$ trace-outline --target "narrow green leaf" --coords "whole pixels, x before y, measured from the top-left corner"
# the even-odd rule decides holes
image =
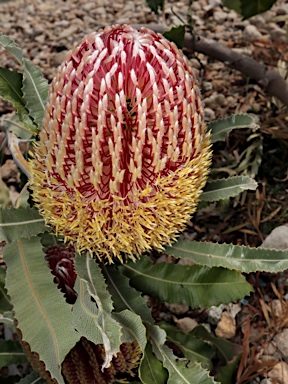
[[[147,325],[147,333],[150,340],[152,344],[153,350],[158,359],[163,360],[163,366],[168,370],[169,376],[167,383],[168,384],[214,384],[216,383],[210,375],[209,377],[209,372],[201,367],[200,363],[190,362],[186,359],[181,359],[177,358],[169,348],[164,344],[165,338],[165,332],[157,326]]]
[[[237,13],[241,14],[241,5],[240,0],[223,0],[223,5],[228,8],[231,9],[235,10]]]
[[[12,72],[15,81],[9,75],[9,85],[6,78],[6,87],[3,79],[2,81],[3,85],[1,88],[1,71],[7,75],[10,71],[4,69],[0,69],[0,95],[7,100],[13,103],[21,120],[28,125],[32,132],[37,131],[32,121],[32,119],[39,129],[41,128],[49,86],[40,69],[27,59],[23,59],[22,50],[10,37],[4,35],[0,35],[0,43],[7,51],[13,55],[23,68],[23,80],[22,75],[16,72]],[[11,87],[14,86],[17,79],[17,87]],[[9,93],[7,88],[10,84]],[[12,90],[17,91],[17,95]],[[28,110],[30,116],[28,116]]]
[[[41,377],[39,377],[38,373],[34,372],[31,373],[20,380],[17,384],[47,384],[46,380],[45,382]]]
[[[215,180],[207,182],[203,193],[201,196],[201,201],[218,201],[222,199],[227,199],[231,197],[237,196],[237,195],[245,190],[254,190],[258,187],[256,181],[251,178],[247,176],[236,176],[228,178]]]
[[[0,97],[7,101],[11,102],[16,109],[20,119],[25,122],[29,121],[28,112],[25,107],[25,104],[22,97],[22,89],[21,91],[22,83],[22,74],[16,71],[12,71],[8,69],[4,68],[0,68]],[[32,121],[29,122],[32,124]]]
[[[25,206],[26,207],[12,208],[0,207],[0,241],[4,241],[9,242],[16,240],[22,237],[30,237],[42,233],[48,229],[45,225],[45,220],[41,217],[36,209]]]
[[[239,128],[250,128],[255,129],[258,127],[252,117],[246,114],[235,114],[237,115],[232,115],[227,118],[217,120],[213,121],[208,124],[208,128],[211,129],[212,133],[211,139],[212,143],[219,141],[224,141],[229,133],[234,129]]]
[[[125,310],[119,313],[115,313],[111,316],[122,326],[122,333],[121,342],[130,342],[137,341],[143,353],[145,349],[147,341],[146,338],[146,329],[142,321],[141,317],[137,315],[129,310]]]
[[[221,338],[215,336],[211,333],[203,326],[199,325],[192,330],[191,334],[198,338],[208,342],[215,347],[217,351],[217,355],[224,365],[231,361],[243,351],[242,345],[232,343],[228,340]]]
[[[0,368],[7,366],[11,364],[22,364],[27,362],[27,358],[23,351],[19,342],[18,341],[8,340],[0,340]]]
[[[187,305],[193,307],[202,307],[216,305],[223,303],[228,303],[242,298],[247,295],[252,291],[252,287],[247,282],[245,278],[239,272],[221,268],[210,268],[198,266],[189,266],[162,262],[154,265],[148,258],[143,257],[135,263],[131,262],[122,265],[121,268],[124,272],[131,280],[130,284],[137,289],[153,297],[165,302]]]
[[[22,89],[25,102],[30,115],[35,123],[40,130],[42,123],[45,107],[49,86],[47,81],[44,77],[40,69],[34,65],[31,61],[24,59],[23,62],[23,87]]]
[[[234,384],[236,381],[237,368],[239,364],[241,358],[241,354],[240,354],[230,362],[228,362],[225,366],[221,367],[219,372],[217,375],[217,380],[218,380],[223,384]]]
[[[211,358],[215,355],[215,351],[211,345],[193,336],[189,332],[189,334],[182,332],[174,326],[163,322],[158,325],[165,330],[168,340],[177,345],[187,360],[193,361],[200,362],[204,368],[208,369],[212,369]]]
[[[185,25],[180,25],[176,27],[172,27],[169,31],[165,31],[163,34],[163,36],[167,38],[170,41],[174,42],[179,49],[183,48],[185,32]]]
[[[281,250],[261,248],[251,248],[247,246],[241,246],[230,244],[222,244],[207,242],[188,241],[181,239],[171,246],[166,246],[165,253],[181,258],[185,258],[193,261],[197,264],[204,265],[210,267],[222,267],[241,271],[247,273],[259,271],[274,272],[279,272],[288,269],[288,250]]]
[[[140,315],[143,320],[149,322],[153,324],[154,321],[149,310],[145,301],[140,292],[134,289],[129,283],[129,278],[123,275],[115,265],[107,266],[102,266],[104,276],[105,276],[108,287],[113,299],[115,310],[118,312],[128,309],[138,315]]]
[[[29,343],[31,350],[39,354],[41,360],[45,362],[46,367],[59,384],[65,384],[61,374],[61,365],[66,355],[80,339],[80,335],[75,330],[72,326],[72,319],[71,306],[65,302],[64,296],[57,288],[53,281],[53,277],[45,260],[39,237],[33,237],[29,239],[22,239],[11,243],[4,248],[4,260],[7,266],[6,287],[14,307],[15,317],[18,322],[18,326],[23,335],[23,340]]]
[[[75,267],[78,277],[75,285],[75,289],[78,294],[77,299],[73,307],[73,324],[79,333],[96,344],[103,344],[105,349],[106,355],[105,360],[103,364],[103,368],[108,368],[113,357],[119,350],[121,343],[121,325],[112,317],[113,303],[110,294],[107,289],[106,283],[99,267],[95,260],[88,254],[80,256],[78,254],[75,259]]]
[[[153,12],[158,15],[159,9],[163,11],[164,5],[165,0],[146,0],[148,5]]]
[[[17,61],[21,64],[22,62],[22,51],[20,47],[15,43],[13,39],[12,39],[8,36],[1,34],[0,35],[0,45],[5,49],[11,54],[14,56]]]
[[[6,311],[10,311],[12,309],[12,305],[9,298],[7,294],[7,290],[5,288],[5,282],[6,272],[4,268],[0,267],[0,312],[2,313]],[[0,321],[1,323],[1,318]]]
[[[158,384],[167,384],[168,374],[167,370],[163,367],[163,363],[155,357],[153,353],[151,344],[147,343],[144,355],[141,361],[139,369],[139,375],[142,383],[145,384],[157,383]]]
[[[241,13],[244,19],[247,19],[251,17],[260,13],[262,13],[270,9],[275,2],[276,4],[276,0],[259,0],[255,1],[247,0],[240,0],[241,6]]]

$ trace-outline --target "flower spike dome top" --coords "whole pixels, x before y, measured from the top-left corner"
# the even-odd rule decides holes
[[[31,168],[34,200],[44,218],[67,241],[74,242],[78,251],[88,250],[99,258],[111,262],[116,258],[129,257],[133,259],[152,248],[161,249],[163,245],[175,240],[177,234],[182,231],[195,209],[206,181],[211,159],[209,135],[206,131],[198,86],[192,69],[180,50],[162,36],[144,28],[138,31],[127,25],[116,25],[88,35],[68,53],[65,61],[59,68],[50,89],[39,142],[36,147],[34,157],[30,164]]]

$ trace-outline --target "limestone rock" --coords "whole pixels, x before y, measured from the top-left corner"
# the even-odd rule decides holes
[[[287,363],[286,363],[282,361],[282,362],[277,363],[268,373],[268,377],[275,381],[278,384],[287,384],[288,382],[288,367]]]
[[[232,338],[235,335],[236,331],[236,324],[235,317],[234,319],[232,315],[227,312],[223,312],[220,320],[216,328],[215,332],[218,337],[220,337],[228,339]]]
[[[276,344],[276,346],[281,353],[283,357],[283,358],[288,359],[288,328],[285,328],[283,331],[275,335],[274,339],[273,339]],[[288,379],[287,382],[288,384]]]
[[[262,244],[261,247],[266,248],[284,249],[288,249],[288,224],[287,224],[274,228],[272,231],[267,237]]]

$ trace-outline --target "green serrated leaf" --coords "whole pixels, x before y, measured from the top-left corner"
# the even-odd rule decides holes
[[[163,367],[163,363],[157,359],[153,353],[151,344],[147,343],[144,355],[141,361],[139,369],[139,376],[143,384],[149,384],[153,383],[162,384],[167,384],[168,374],[167,370]]]
[[[241,271],[247,273],[259,271],[274,272],[279,272],[288,268],[288,250],[280,250],[261,248],[251,248],[247,246],[239,246],[231,244],[222,244],[207,242],[188,241],[181,239],[171,246],[166,246],[165,253],[181,258],[185,258],[193,261],[198,264],[210,267],[222,267]]]
[[[31,373],[20,380],[17,384],[47,384],[47,382],[41,378],[39,377],[38,373],[34,372]]]
[[[154,265],[148,258],[143,257],[134,263],[130,262],[121,266],[121,270],[131,279],[130,284],[137,289],[164,302],[181,304],[193,307],[202,307],[223,304],[243,298],[245,295],[249,295],[252,290],[251,286],[239,272],[221,268],[211,268],[196,266],[189,266],[162,262]]]
[[[180,25],[176,27],[172,27],[169,31],[165,31],[163,34],[163,36],[167,38],[170,41],[174,42],[179,49],[183,48],[185,33],[185,25]]]
[[[213,121],[208,124],[208,129],[210,129],[212,134],[211,137],[211,142],[214,143],[218,141],[224,141],[229,133],[234,129],[243,128],[248,128],[255,129],[258,127],[252,117],[246,114],[235,114],[237,115],[232,115],[227,118],[217,120]]]
[[[0,35],[0,45],[5,49],[11,54],[14,56],[17,61],[21,64],[22,62],[22,51],[20,47],[15,43],[13,39],[12,39],[8,36],[1,34]]]
[[[153,12],[158,15],[159,9],[162,10],[164,9],[164,4],[165,0],[146,0],[147,3],[150,8]]]
[[[237,195],[245,190],[254,190],[258,187],[256,181],[251,178],[247,176],[235,176],[228,178],[224,179],[220,179],[207,182],[203,193],[201,196],[201,201],[218,201],[222,199],[227,199],[231,197],[237,196]]]
[[[178,346],[181,351],[186,359],[192,361],[200,362],[204,368],[208,369],[212,369],[211,358],[215,355],[215,351],[211,345],[191,335],[190,333],[188,334],[181,331],[174,326],[163,322],[158,325],[165,330],[168,340],[174,344]]]
[[[10,37],[4,35],[0,35],[0,43],[8,52],[12,54],[23,68],[23,75],[13,71],[12,76],[15,80],[11,79],[11,75],[6,80],[6,84],[2,78],[3,84],[1,88],[1,71],[3,70],[7,77],[7,70],[2,68],[0,72],[0,96],[13,103],[16,109],[20,119],[32,132],[36,132],[37,128],[41,128],[49,86],[40,69],[35,66],[30,60],[23,59],[22,50]],[[6,88],[10,85],[9,89]]]
[[[41,360],[45,362],[46,368],[50,372],[51,376],[57,380],[59,384],[65,384],[61,374],[61,365],[66,355],[80,339],[80,335],[75,330],[72,326],[72,319],[71,306],[65,302],[64,297],[53,282],[53,277],[45,259],[39,237],[33,237],[29,239],[23,239],[13,242],[5,247],[4,252],[4,260],[7,266],[6,287],[14,307],[14,313],[23,336],[23,340],[28,342],[32,351],[38,353]]]
[[[22,83],[22,74],[16,71],[12,71],[8,69],[4,68],[0,68],[0,97],[7,101],[11,102],[15,108],[20,119],[26,126],[30,127],[34,124],[29,117],[27,109],[25,108],[25,104],[22,95],[22,89],[21,91]]]
[[[124,310],[123,312],[117,313],[112,314],[112,317],[121,325],[122,331],[122,335],[121,342],[127,342],[132,343],[133,341],[137,341],[143,353],[147,344],[146,335],[146,329],[142,321],[141,317],[137,315],[129,310]]]
[[[168,370],[169,376],[167,383],[168,384],[214,384],[216,383],[210,375],[209,377],[209,372],[207,370],[203,369],[200,363],[190,362],[186,359],[181,359],[177,358],[169,348],[164,344],[165,340],[165,332],[157,326],[147,325],[147,334],[152,345],[153,351],[159,360],[163,361],[163,366]]]
[[[200,325],[191,330],[191,334],[200,339],[208,342],[215,347],[217,351],[217,355],[223,364],[227,364],[230,360],[231,361],[237,356],[242,353],[243,349],[241,345],[233,343],[228,340],[214,336],[212,333],[210,333],[204,326]]]
[[[21,346],[18,341],[8,340],[0,340],[0,368],[7,366],[11,364],[22,364],[27,362],[27,358],[22,349]]]
[[[6,272],[4,268],[0,267],[0,312],[2,313],[6,311],[10,311],[12,309],[12,305],[9,298],[7,294],[7,290],[5,288],[5,282]],[[1,323],[1,318],[0,321]]]
[[[28,109],[29,113],[37,127],[40,129],[42,124],[49,87],[47,80],[44,78],[42,73],[40,69],[34,65],[31,61],[24,59],[23,62],[23,97],[26,103],[26,108]]]
[[[0,241],[12,242],[13,241],[21,238],[22,237],[28,237],[33,236],[46,231],[45,220],[41,217],[36,209],[25,206],[26,207],[12,208],[0,207]]]
[[[149,310],[145,301],[140,292],[134,289],[129,283],[129,279],[121,273],[117,267],[113,265],[107,266],[102,265],[102,268],[108,287],[113,299],[115,310],[118,312],[128,309],[138,315],[140,315],[143,320],[149,322],[153,324],[154,321]]]
[[[95,260],[88,254],[80,256],[78,254],[75,259],[75,267],[78,277],[75,285],[75,289],[78,294],[77,299],[73,307],[73,325],[80,334],[96,344],[103,344],[105,349],[106,356],[103,364],[103,368],[107,368],[112,360],[113,356],[118,352],[121,344],[121,325],[112,317],[113,303],[110,294],[107,289],[106,283],[99,267]]]

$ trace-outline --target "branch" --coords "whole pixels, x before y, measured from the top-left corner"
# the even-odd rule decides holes
[[[225,63],[229,67],[239,71],[249,78],[256,80],[261,87],[269,94],[277,98],[286,106],[288,106],[288,83],[277,71],[269,69],[268,67],[256,61],[247,55],[241,54],[211,39],[200,36],[191,36],[186,32],[184,40],[184,46],[188,51],[202,53],[209,57]],[[158,33],[164,34],[163,33],[170,28],[157,24],[138,24],[133,26],[138,30],[142,27],[149,28]]]

